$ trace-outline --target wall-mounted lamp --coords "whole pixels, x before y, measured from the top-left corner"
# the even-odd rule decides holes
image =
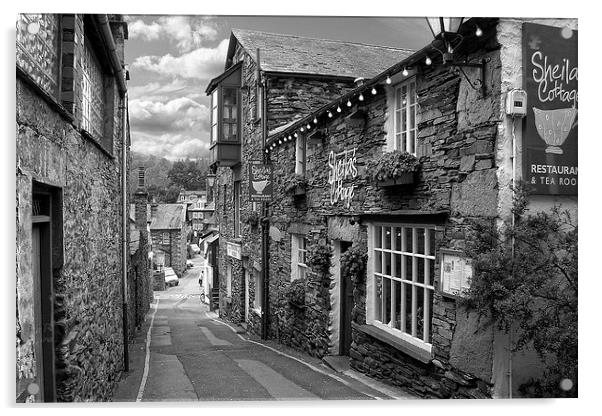
[[[427,17],[426,19],[434,37],[432,45],[442,56],[444,65],[458,67],[464,76],[470,86],[474,89],[479,89],[470,80],[462,68],[465,67],[480,68],[481,72],[480,87],[484,98],[486,95],[485,72],[486,68],[486,60],[482,59],[480,63],[472,63],[456,61],[454,58],[454,52],[460,45],[464,38],[458,31],[467,18],[461,17]],[[480,37],[484,33],[479,26],[475,25],[475,36]],[[433,45],[438,40],[443,42],[444,50],[439,49]]]
[[[207,185],[211,188],[214,186],[215,182],[216,175],[214,174],[207,174],[206,178],[207,180]]]

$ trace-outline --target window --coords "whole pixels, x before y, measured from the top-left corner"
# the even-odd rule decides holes
[[[291,281],[302,278],[305,278],[307,273],[308,267],[306,264],[307,246],[307,238],[303,235],[292,234],[291,237]]]
[[[256,116],[256,120],[260,120],[262,118],[263,108],[263,89],[259,80],[256,83],[256,101],[255,106]]]
[[[238,88],[225,87],[223,88],[222,125],[222,137],[224,141],[233,142],[239,142],[238,133]]]
[[[170,237],[169,232],[163,232],[162,235],[162,244],[167,245],[170,243]]]
[[[82,128],[95,138],[100,139],[104,138],[104,123],[105,101],[103,74],[98,60],[95,54],[86,38],[83,52],[81,56],[80,63],[82,70],[81,88],[82,94]]]
[[[262,273],[256,270],[253,270],[254,282],[255,283],[254,290],[254,296],[253,307],[258,311],[262,311],[263,299],[263,277]]]
[[[218,133],[218,88],[212,92],[211,97],[211,104],[212,108],[211,115],[211,143],[215,143],[217,141]]]
[[[16,64],[33,78],[37,85],[53,97],[58,97],[59,85],[59,16],[54,14],[18,14],[16,40]]]
[[[227,260],[226,265],[226,296],[230,297],[232,292],[232,270],[231,265]]]
[[[394,86],[394,136],[393,149],[415,154],[416,150],[416,138],[417,134],[416,123],[416,112],[417,108],[416,89],[416,84],[415,77]]]
[[[431,337],[432,306],[434,287],[435,243],[434,226],[426,225],[386,224],[374,224],[369,226],[369,260],[370,264],[367,285],[367,322],[372,324],[426,349],[430,349]]]
[[[306,169],[306,139],[304,135],[300,135],[296,140],[296,158],[295,173],[301,175],[305,175]]]
[[[240,194],[241,186],[240,187],[241,181],[234,181],[234,196],[233,194],[234,201],[234,237],[240,237],[241,233],[241,218],[240,214],[241,206],[241,198]]]

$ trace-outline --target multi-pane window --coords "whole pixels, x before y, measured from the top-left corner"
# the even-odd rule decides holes
[[[100,65],[94,53],[86,41],[81,58],[82,78],[81,82],[82,96],[82,128],[96,138],[104,138],[104,115],[105,105],[103,75]]]
[[[238,88],[234,88],[224,87],[222,94],[223,103],[222,110],[222,137],[224,141],[236,142],[239,140],[238,135]]]
[[[405,337],[409,337],[427,344],[431,344],[431,335],[432,307],[434,287],[435,249],[435,231],[433,226],[425,225],[385,224],[374,224],[370,230],[372,240],[370,257],[373,272],[370,276],[372,291],[369,295],[368,308],[374,308],[368,311],[373,322]]]
[[[167,245],[170,243],[170,239],[169,232],[163,232],[162,235],[162,244]]]
[[[263,301],[263,278],[262,273],[256,270],[253,270],[254,281],[255,283],[255,288],[253,306],[255,309],[260,311],[262,309]]]
[[[395,102],[394,109],[394,150],[400,150],[415,154],[416,150],[416,138],[417,134],[416,121],[417,102],[416,95],[416,84],[415,77],[395,86],[394,97]]]
[[[211,99],[211,104],[212,108],[211,113],[211,142],[213,143],[217,141],[218,133],[218,88],[212,92]]]
[[[58,96],[59,60],[59,16],[54,14],[18,14],[16,40],[16,62],[26,73],[32,77],[41,88],[54,97]]]
[[[295,279],[305,278],[307,273],[308,267],[306,263],[307,259],[307,239],[304,235],[292,234],[291,239],[291,280],[297,280]]]

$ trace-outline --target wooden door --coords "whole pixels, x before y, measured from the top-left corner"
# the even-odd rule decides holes
[[[351,332],[352,310],[354,304],[353,295],[353,283],[351,280],[350,276],[346,276],[340,273],[340,286],[341,290],[340,295],[341,306],[340,313],[340,355],[348,355],[351,345],[352,339]],[[340,241],[340,256],[351,246],[352,242]]]

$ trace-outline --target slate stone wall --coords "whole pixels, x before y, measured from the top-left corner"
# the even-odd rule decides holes
[[[367,245],[366,225],[371,219],[359,215],[387,213],[393,210],[441,211],[445,213],[437,223],[436,250],[443,248],[463,250],[467,240],[468,221],[473,220],[491,222],[497,219],[497,182],[494,150],[497,138],[498,110],[501,100],[499,80],[500,63],[498,47],[490,32],[480,50],[470,56],[471,60],[488,59],[488,95],[483,98],[478,90],[473,90],[462,76],[452,70],[436,66],[422,69],[417,76],[418,112],[418,138],[417,155],[420,161],[420,170],[413,185],[400,189],[381,189],[368,179],[367,162],[380,156],[386,147],[386,124],[391,115],[387,110],[386,95],[382,85],[375,96],[368,95],[361,109],[367,113],[364,123],[353,123],[344,116],[359,108],[346,109],[325,126],[328,130],[326,139],[309,142],[307,161],[308,186],[305,196],[295,197],[284,192],[287,181],[294,175],[295,143],[284,143],[269,153],[275,169],[275,196],[270,208],[270,221],[283,235],[279,243],[270,242],[270,323],[281,315],[280,340],[313,355],[324,356],[330,340],[326,325],[308,330],[306,322],[329,320],[330,292],[308,287],[305,300],[310,306],[301,311],[290,311],[276,300],[290,279],[290,234],[304,234],[315,244],[315,237],[329,232],[327,219],[340,217],[341,221],[360,222],[360,231],[353,244]],[[432,362],[425,364],[384,342],[357,329],[366,323],[366,283],[354,286],[354,297],[351,363],[353,368],[395,385],[404,386],[424,397],[490,397],[493,348],[493,335],[490,329],[481,331],[475,318],[459,308],[456,300],[442,297],[439,291],[439,256],[436,261],[432,329]],[[344,186],[354,185],[354,195],[348,207],[340,201],[332,201],[328,179],[329,154],[355,149],[357,177],[344,180]],[[477,71],[467,73],[474,84]]]
[[[186,234],[184,229],[174,229],[170,230],[155,230],[151,231],[152,244],[154,252],[163,252],[165,257],[165,267],[172,267],[178,277],[182,277],[182,276],[186,269],[186,260],[187,256],[186,247]],[[165,232],[169,233],[169,244],[163,244],[162,234]]]
[[[109,401],[123,366],[121,233],[122,229],[120,171],[122,137],[118,95],[113,93],[109,108],[115,109],[110,116],[113,128],[105,139],[111,146],[107,147],[84,136],[79,129],[77,96],[46,97],[25,78],[18,75],[16,81],[16,249],[17,264],[16,271],[16,362],[17,396],[24,394],[29,383],[41,384],[36,347],[42,341],[36,338],[36,326],[40,324],[34,307],[40,302],[33,273],[32,244],[32,190],[34,181],[54,187],[59,198],[57,206],[57,227],[52,231],[60,243],[53,251],[54,321],[56,381],[56,400],[61,401]],[[63,49],[64,54],[81,53],[81,36],[63,37],[72,47]],[[68,88],[65,78],[71,76],[72,87],[80,84],[80,73],[71,71],[67,60],[63,69],[63,86]],[[123,48],[123,27],[113,27],[117,48]],[[70,23],[80,35],[82,15],[75,15]],[[40,401],[40,395],[29,395],[25,401]],[[65,31],[69,22],[63,20]]]

